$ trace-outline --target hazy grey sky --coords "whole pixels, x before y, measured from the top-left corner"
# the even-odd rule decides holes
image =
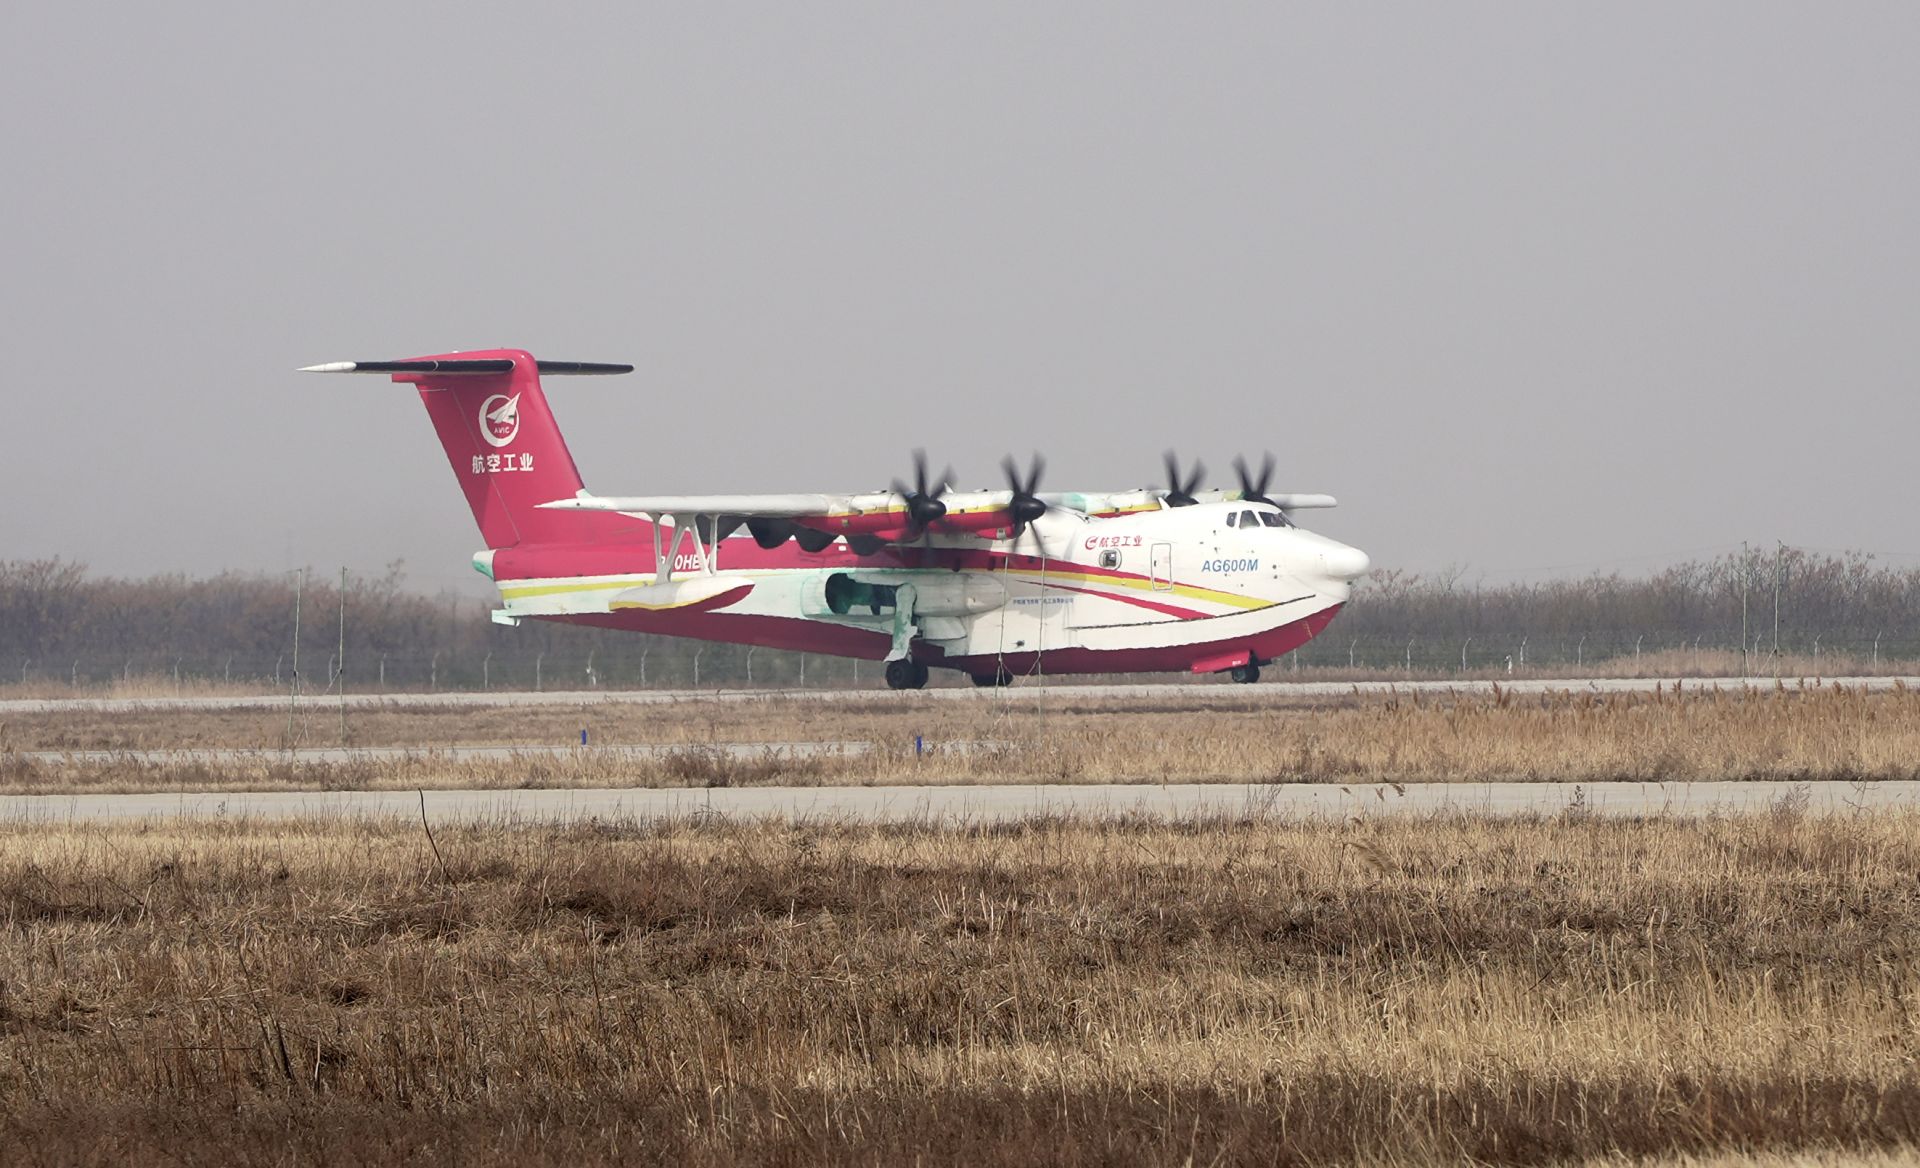
[[[1204,458],[1224,486],[1233,453],[1277,452],[1283,489],[1333,492],[1343,505],[1314,524],[1394,567],[1465,563],[1502,577],[1648,562],[1749,539],[1920,554],[1913,509],[1920,295],[1920,4],[1122,5],[316,5],[300,16],[271,5],[14,5],[0,40],[0,326],[9,364],[0,557],[67,555],[112,572],[377,565],[401,555],[423,584],[462,579],[478,536],[413,392],[380,379],[297,375],[296,365],[511,344],[554,358],[634,361],[637,375],[548,385],[589,487],[605,493],[872,489],[905,472],[917,444],[971,485],[994,485],[1002,453],[1046,452],[1049,489],[1114,489],[1156,481],[1163,447]]]

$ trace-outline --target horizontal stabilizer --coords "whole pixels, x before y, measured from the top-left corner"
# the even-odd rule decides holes
[[[515,363],[508,359],[432,359],[424,360],[325,363],[301,368],[301,372],[395,374],[400,373],[416,373],[482,375],[510,373]],[[550,375],[603,375],[632,373],[635,366],[627,364],[539,360],[535,362],[538,373]]]

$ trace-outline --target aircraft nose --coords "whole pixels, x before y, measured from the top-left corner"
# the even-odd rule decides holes
[[[1330,578],[1350,582],[1363,576],[1370,570],[1371,562],[1367,554],[1359,549],[1344,545],[1340,545],[1322,550],[1321,557],[1324,571]]]

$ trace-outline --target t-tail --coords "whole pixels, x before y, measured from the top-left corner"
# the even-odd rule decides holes
[[[501,349],[458,353],[394,361],[332,363],[306,367],[303,371],[389,374],[395,382],[415,384],[489,550],[541,544],[575,544],[633,538],[642,525],[622,515],[584,511],[541,510],[539,504],[576,497],[584,485],[543,394],[540,376],[631,373],[633,365],[537,361],[526,351]]]

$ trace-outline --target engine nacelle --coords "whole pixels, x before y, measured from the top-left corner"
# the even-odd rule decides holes
[[[914,611],[917,616],[942,617],[959,617],[975,615],[999,608],[1007,602],[1007,590],[999,580],[989,575],[974,573],[953,573],[937,576],[917,576],[906,582],[913,587],[915,595]]]
[[[845,571],[825,573],[803,592],[802,609],[810,615],[891,618],[897,609],[901,588],[913,588],[915,617],[965,617],[990,611],[1006,604],[1008,592],[1001,582],[989,575],[976,573],[923,573],[888,571]]]

